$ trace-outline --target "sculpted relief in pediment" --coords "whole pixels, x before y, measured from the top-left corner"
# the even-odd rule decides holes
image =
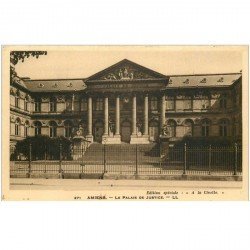
[[[149,74],[142,72],[139,71],[135,69],[128,66],[123,66],[125,67],[118,68],[113,71],[106,74],[99,79],[102,80],[121,80],[138,79],[145,79],[152,78]]]

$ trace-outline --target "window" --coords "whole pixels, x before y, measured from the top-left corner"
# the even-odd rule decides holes
[[[15,107],[19,108],[19,100],[20,100],[19,96],[15,96]]]
[[[42,99],[39,98],[35,99],[35,112],[41,112],[41,100]]]
[[[20,135],[20,120],[21,119],[17,118],[15,124],[15,135],[18,136]]]
[[[183,100],[183,109],[186,110],[191,110],[192,108],[192,101],[191,97],[189,97]]]
[[[99,111],[103,110],[103,99],[101,98],[97,98],[96,101],[96,105],[95,110]]]
[[[174,97],[170,96],[169,95],[166,99],[166,109],[169,110],[174,110],[175,108],[175,101]]]
[[[87,103],[87,99],[86,98],[82,98],[84,99],[81,99],[80,106],[81,104],[80,110],[83,111],[87,111],[87,105],[88,107]]]
[[[176,122],[173,120],[169,120],[167,124],[168,132],[169,136],[171,137],[175,137],[176,135]]]
[[[159,125],[158,121],[152,120],[149,124],[149,135],[150,141],[157,141],[157,140],[159,137]]]
[[[222,137],[228,136],[228,121],[226,120],[222,120],[221,122],[220,120],[219,126],[219,130],[220,136],[224,136]]]
[[[206,136],[205,137],[209,136],[209,133],[210,121],[206,119],[207,120],[203,120],[202,123],[202,136]]]
[[[50,97],[50,112],[56,112],[56,104],[57,106],[56,98],[52,97],[51,99]]]
[[[64,122],[65,132],[65,137],[67,137],[67,138],[71,137],[72,133],[72,123],[70,121],[66,121]]]
[[[67,97],[66,100],[66,110],[68,111],[72,111],[72,101],[70,97]]]
[[[27,111],[28,111],[28,100],[27,96],[24,100],[24,110]]]
[[[35,135],[41,135],[41,129],[42,125],[41,122],[37,121],[35,123],[34,121]]]
[[[55,121],[51,121],[50,120],[49,125],[50,131],[49,129],[50,133],[50,137],[52,137],[52,138],[57,136],[57,125]]]
[[[190,120],[186,120],[184,123],[184,136],[192,136],[193,134],[193,122]]]
[[[154,111],[158,110],[158,101],[157,97],[151,97],[150,102],[150,108],[153,112]]]
[[[29,135],[29,123],[30,122],[26,121],[24,129],[24,137],[28,137]]]
[[[205,98],[201,100],[201,108],[204,109],[209,109],[210,107],[210,100],[207,98]]]
[[[225,109],[227,108],[227,101],[226,96],[222,96],[220,99],[220,108]]]

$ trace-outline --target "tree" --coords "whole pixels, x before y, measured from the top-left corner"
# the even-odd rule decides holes
[[[71,159],[71,151],[70,153],[71,145],[71,141],[65,137],[61,137],[51,138],[45,135],[36,135],[38,136],[28,137],[21,141],[17,142],[14,154],[15,158],[16,157],[21,154],[27,158],[28,159],[29,158],[29,154],[30,146],[31,144],[31,150],[32,160],[44,160],[46,155],[47,160],[48,159],[55,160],[59,160],[60,158],[60,144],[61,146],[61,153],[62,159]]]
[[[17,78],[17,74],[15,70],[15,66],[19,61],[24,62],[25,58],[29,58],[30,56],[38,58],[41,55],[47,55],[47,51],[11,51],[10,54],[10,76],[11,82],[16,76]]]
[[[50,156],[52,160],[55,159],[60,159],[60,149],[61,151],[61,158],[65,160],[68,159],[72,159],[71,156],[71,141],[68,139],[62,136],[54,138],[52,138],[50,140],[50,144],[48,150],[48,155]],[[61,150],[60,148],[61,146]]]

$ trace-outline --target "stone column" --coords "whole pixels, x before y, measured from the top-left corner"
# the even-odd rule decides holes
[[[120,98],[118,95],[116,98],[116,120],[115,131],[115,135],[120,135]]]
[[[161,132],[165,123],[165,117],[166,107],[165,94],[162,95],[161,106],[161,123],[160,121],[161,130]]]
[[[109,133],[109,118],[108,103],[108,97],[105,97],[104,102],[104,135],[108,135]]]
[[[132,135],[136,135],[137,130],[136,121],[136,112],[137,108],[136,107],[136,96],[134,93],[132,101]]]
[[[88,97],[88,133],[86,137],[86,139],[92,142],[93,142],[92,127],[92,97]]]
[[[147,93],[144,97],[144,135],[146,135],[147,137],[148,133],[148,95]]]

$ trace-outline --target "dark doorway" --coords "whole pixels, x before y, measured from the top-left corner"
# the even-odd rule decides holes
[[[94,128],[94,141],[98,142],[102,142],[102,136],[104,132],[103,122],[96,122]]]
[[[129,121],[125,121],[122,123],[121,130],[121,141],[129,143],[130,142],[131,132],[131,125]]]

